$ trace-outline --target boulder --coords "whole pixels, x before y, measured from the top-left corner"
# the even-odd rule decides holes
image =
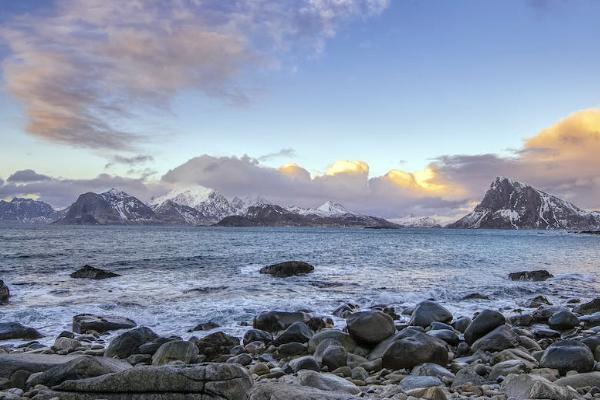
[[[347,359],[348,353],[342,345],[329,345],[323,352],[321,356],[321,360],[322,364],[328,367],[329,371],[333,371],[336,369],[347,365]]]
[[[244,367],[234,364],[224,364],[209,363],[205,364],[185,365],[139,366],[119,372],[86,379],[65,381],[52,389],[41,393],[41,399],[49,399],[53,396],[65,400],[81,400],[104,399],[108,400],[137,399],[151,400],[190,399],[196,398],[211,399],[246,400],[248,392],[253,385],[252,379]]]
[[[33,339],[37,339],[43,337],[43,335],[35,329],[31,327],[27,327],[17,322],[0,322],[0,340],[19,339],[24,339],[28,340]]]
[[[294,342],[303,343],[308,342],[313,335],[313,331],[303,322],[298,321],[291,325],[284,331],[274,340],[274,344],[277,345]]]
[[[446,308],[435,302],[427,300],[420,303],[416,306],[412,314],[409,324],[415,326],[420,326],[426,328],[433,322],[438,322],[449,323],[453,318],[451,313]]]
[[[295,358],[288,363],[293,372],[297,372],[301,370],[307,370],[320,371],[320,365],[314,357],[310,356],[305,356],[303,357]]]
[[[270,344],[273,340],[272,333],[257,329],[250,329],[244,333],[242,344],[246,345],[253,342],[261,342],[266,344]]]
[[[478,372],[476,365],[469,365],[457,371],[455,378],[452,383],[451,387],[458,387],[466,385],[473,385],[478,386],[483,384],[485,380]]]
[[[472,321],[470,317],[461,316],[452,322],[451,326],[458,331],[462,333],[464,333]]]
[[[306,274],[310,273],[314,271],[314,267],[306,262],[298,261],[288,261],[284,262],[266,266],[262,268],[258,271],[262,274],[267,274],[271,275],[275,277],[287,277]]]
[[[571,375],[559,379],[553,382],[559,386],[569,386],[575,389],[578,389],[588,387],[600,387],[600,372],[591,372],[587,373],[583,373]]]
[[[521,360],[508,360],[497,363],[493,366],[489,374],[488,379],[492,381],[496,381],[500,377],[505,377],[511,374],[522,374],[530,371],[528,364]]]
[[[533,298],[527,303],[527,307],[532,308],[537,308],[544,305],[552,305],[552,304],[545,296],[541,295],[537,295],[537,296]]]
[[[550,278],[555,277],[546,270],[535,270],[533,271],[524,271],[509,273],[509,279],[516,281],[544,281]]]
[[[435,337],[444,341],[450,345],[454,346],[458,345],[460,341],[459,337],[453,330],[443,329],[439,329],[437,330],[430,330],[426,333],[429,335]]]
[[[579,394],[574,389],[566,387],[559,386],[551,382],[540,375],[528,374],[515,375],[511,374],[502,382],[501,389],[509,399],[537,399],[560,400],[571,400],[580,398]]]
[[[85,333],[89,331],[95,331],[99,333],[102,333],[115,330],[126,329],[130,329],[136,327],[137,324],[132,320],[124,317],[114,316],[100,316],[89,314],[81,314],[73,316],[72,331],[78,333]]]
[[[75,339],[64,337],[57,337],[52,347],[51,347],[53,351],[60,353],[69,353],[74,351],[82,347],[82,343]]]
[[[420,364],[427,363],[433,363],[445,366],[448,362],[448,351],[444,342],[421,332],[407,330],[408,332],[398,335],[387,348],[383,354],[382,363],[383,368],[394,369],[412,368]]]
[[[93,267],[89,265],[84,265],[83,267],[76,271],[70,274],[70,278],[81,278],[98,280],[121,276],[115,273],[98,268]]]
[[[232,348],[240,344],[240,339],[222,332],[216,332],[195,341],[195,343],[199,350],[199,354],[205,355],[208,361],[212,361],[216,359],[220,356],[229,354]]]
[[[299,321],[307,323],[311,316],[303,312],[271,311],[260,313],[253,321],[253,328],[269,332],[276,332],[284,330],[294,323]]]
[[[322,342],[326,340],[333,340],[341,345],[345,348],[347,352],[352,353],[356,350],[357,344],[352,337],[348,334],[337,329],[326,329],[319,332],[312,336],[308,343],[308,350],[310,353],[314,353],[318,345]]]
[[[267,382],[263,381],[255,385],[249,393],[249,400],[288,400],[292,399],[297,400],[350,400],[359,398],[344,392],[333,392],[329,390],[323,390],[316,388],[307,386],[303,386],[278,382]]]
[[[225,362],[229,363],[233,363],[238,364],[245,366],[249,365],[251,364],[253,360],[251,356],[247,353],[243,353],[236,356],[230,358]]]
[[[595,327],[600,326],[600,312],[593,312],[595,313],[584,315],[580,317],[579,316],[579,321],[583,323],[585,328],[589,329]]]
[[[439,378],[432,376],[422,376],[410,375],[401,380],[399,387],[405,392],[419,388],[426,388],[438,386],[444,386],[444,384]]]
[[[10,291],[7,285],[5,284],[3,280],[0,280],[0,304],[4,304],[8,303],[10,295]]]
[[[29,376],[33,373],[45,371],[58,365],[66,363],[76,358],[75,356],[65,356],[50,354],[14,353],[0,354],[0,382],[4,379],[8,380],[8,387],[25,387],[25,382]]]
[[[179,341],[175,340],[162,344],[152,357],[152,365],[160,365],[167,364],[174,361],[180,361],[186,364],[188,364],[198,356],[199,352],[198,348],[195,344],[188,341]]]
[[[302,355],[307,353],[307,348],[306,344],[294,342],[290,342],[292,343],[287,343],[279,346],[278,351],[279,355],[285,357],[297,355]]]
[[[303,370],[298,373],[298,379],[300,384],[304,386],[308,386],[323,390],[337,392],[342,392],[355,395],[360,393],[360,389],[354,384],[343,378],[333,374],[327,373],[321,373],[309,370]]]
[[[359,311],[348,316],[346,320],[347,328],[348,332],[352,338],[358,342],[370,345],[375,345],[394,334],[395,330],[396,330],[393,319],[388,315],[380,311]]]
[[[411,372],[411,375],[422,376],[429,376],[436,377],[440,379],[444,378],[451,381],[455,378],[455,374],[450,371],[444,367],[440,365],[432,363],[425,363],[414,367]]]
[[[148,342],[146,342],[140,345],[137,351],[139,354],[150,355],[150,356],[154,354],[162,344],[166,343],[173,340],[182,340],[178,337],[158,337]]]
[[[471,345],[477,340],[505,323],[505,317],[499,312],[494,310],[486,309],[479,313],[468,326],[464,333],[464,337],[466,342]]]
[[[205,322],[197,324],[196,326],[188,330],[188,332],[202,331],[206,331],[218,328],[220,327],[220,325],[211,321],[207,322]]]
[[[34,387],[39,384],[50,387],[55,386],[67,380],[75,380],[88,378],[123,371],[132,367],[126,362],[121,361],[104,357],[96,357],[84,355],[62,364],[57,365],[45,371],[32,374],[28,379],[26,383],[28,387]]]
[[[592,314],[598,312],[600,312],[600,298],[595,298],[589,302],[580,304],[573,309],[574,312],[585,315]]]
[[[344,303],[336,308],[332,313],[332,315],[333,315],[340,318],[346,318],[351,314],[360,310],[360,309],[359,305],[352,303]]]
[[[572,370],[582,373],[592,371],[594,364],[594,358],[593,354],[585,344],[575,340],[563,340],[554,343],[545,349],[540,361],[540,366],[544,368],[550,368],[557,369],[562,374]]]
[[[105,357],[114,357],[124,359],[130,356],[130,355],[140,353],[140,347],[144,344],[152,341],[158,338],[158,335],[149,328],[141,326],[122,333],[113,339],[105,350]]]
[[[482,351],[495,352],[510,348],[518,347],[518,337],[508,325],[501,325],[490,332],[473,343],[472,348],[473,352]]]
[[[579,319],[571,311],[567,310],[561,310],[551,316],[548,320],[548,324],[550,328],[555,329],[560,331],[567,330],[571,329],[579,325]]]

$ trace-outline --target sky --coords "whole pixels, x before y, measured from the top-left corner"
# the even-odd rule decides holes
[[[494,1],[462,0],[283,0],[176,0],[123,2],[115,0],[0,0],[0,198],[23,196],[38,198],[60,208],[67,206],[83,191],[103,191],[115,186],[147,200],[176,186],[204,185],[229,195],[260,195],[281,203],[314,206],[328,200],[339,201],[348,208],[392,218],[408,215],[456,216],[471,209],[497,175],[524,181],[588,209],[600,209],[600,84],[600,3],[593,0],[500,0]]]

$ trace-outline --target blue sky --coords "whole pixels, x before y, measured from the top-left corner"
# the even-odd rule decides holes
[[[0,135],[3,145],[0,149],[0,177],[6,178],[15,170],[30,168],[46,174],[68,178],[92,178],[103,172],[133,177],[146,167],[156,171],[155,178],[194,157],[205,154],[216,157],[249,155],[254,158],[292,148],[284,155],[263,160],[262,165],[274,168],[293,161],[316,176],[337,160],[361,160],[369,164],[370,176],[382,176],[393,168],[411,173],[425,168],[437,157],[448,155],[480,155],[490,153],[507,158],[523,147],[524,141],[576,111],[600,107],[600,23],[600,2],[551,0],[467,1],[382,1],[382,9],[368,16],[363,11],[348,11],[332,22],[334,33],[314,22],[314,32],[283,35],[283,44],[263,39],[263,33],[240,28],[246,44],[259,60],[244,61],[234,75],[225,77],[227,87],[241,88],[247,101],[241,103],[209,94],[197,85],[179,85],[166,96],[168,101],[157,109],[131,104],[135,114],[119,120],[120,125],[146,136],[130,150],[55,140],[44,132],[28,133],[26,109],[31,93],[24,96],[7,89],[0,92]],[[61,2],[12,2],[0,12],[0,20],[11,26],[26,12],[40,24],[55,24],[46,17],[61,14]],[[151,154],[153,161],[143,166],[117,165],[104,169],[115,155]],[[15,43],[5,40],[0,50],[4,61],[16,56]],[[38,32],[36,46],[44,48],[44,32]],[[313,21],[303,20],[301,29],[311,30]],[[292,8],[299,3],[282,1],[283,7]],[[4,70],[3,82],[12,78]],[[335,0],[321,2],[330,6]]]

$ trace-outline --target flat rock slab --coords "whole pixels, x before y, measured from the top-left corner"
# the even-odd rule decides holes
[[[116,316],[101,316],[89,314],[80,314],[73,317],[73,322],[72,326],[73,332],[80,333],[85,333],[89,331],[95,331],[101,333],[115,330],[126,329],[130,329],[135,327],[138,325],[132,320],[124,317]]]
[[[115,273],[88,265],[86,265],[78,270],[70,274],[70,278],[87,279],[91,279],[98,280],[121,276]]]
[[[253,384],[252,378],[244,368],[238,365],[232,364],[204,363],[206,364],[150,366],[135,367],[121,372],[86,379],[66,381],[50,390],[39,394],[34,400],[44,400],[57,397],[63,400],[81,399],[131,400],[144,399],[148,400],[211,399],[246,400],[248,392]]]
[[[78,357],[79,356],[44,354],[10,353],[12,354],[0,354],[0,378],[10,378],[15,371],[22,370],[32,373],[45,371],[58,365],[64,364]]]
[[[359,399],[359,397],[346,393],[327,391],[316,388],[291,384],[276,382],[267,382],[258,384],[249,392],[249,400],[331,400],[348,400]]]
[[[288,277],[298,275],[302,275],[310,273],[314,271],[314,267],[306,262],[298,261],[288,261],[280,263],[271,265],[261,268],[259,272],[262,274],[267,274],[271,275],[275,277]]]

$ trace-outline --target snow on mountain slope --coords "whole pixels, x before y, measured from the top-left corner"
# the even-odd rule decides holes
[[[297,206],[290,206],[285,208],[291,212],[297,213],[301,215],[315,215],[323,217],[340,216],[345,214],[360,215],[350,211],[340,204],[332,201],[328,201],[318,207],[314,208],[304,208]]]
[[[60,217],[60,213],[52,208],[50,205],[44,202],[25,198],[14,198],[9,202],[0,199],[0,223],[33,224],[41,224],[53,222]]]
[[[151,201],[155,212],[170,220],[185,221],[192,221],[187,223],[207,225],[208,224],[216,223],[224,217],[238,213],[238,210],[220,193],[214,190],[197,185],[191,187],[177,188],[162,196],[156,198]],[[190,209],[196,210],[196,212],[191,211]]]
[[[175,188],[166,194],[153,199],[150,205],[158,205],[168,200],[170,200],[178,204],[193,208],[195,208],[202,203],[208,200],[211,193],[215,192],[214,190],[199,185],[195,186]]]
[[[581,209],[571,203],[522,183],[506,178],[498,177],[491,185],[480,204],[475,207],[474,211],[447,227],[456,228],[492,228],[515,229],[598,229],[600,225],[600,212],[589,212]]]
[[[412,228],[440,228],[442,224],[436,219],[432,217],[426,216],[409,216],[389,220],[403,227]]]

